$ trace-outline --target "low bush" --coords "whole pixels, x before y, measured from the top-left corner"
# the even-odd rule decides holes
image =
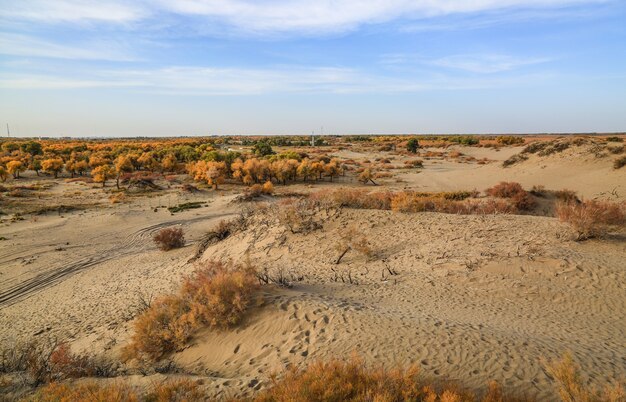
[[[272,378],[272,386],[259,394],[253,400],[257,402],[318,401],[376,401],[385,402],[418,401],[465,402],[482,400],[492,402],[515,401],[521,400],[505,395],[496,383],[491,384],[481,400],[475,393],[452,384],[437,386],[425,380],[420,374],[419,370],[415,365],[405,369],[398,368],[387,370],[382,368],[368,369],[361,360],[354,358],[347,361],[337,359],[326,362],[316,362],[302,370],[292,369],[286,373],[282,379]]]
[[[619,169],[626,165],[626,155],[615,160],[613,165],[614,169]]]
[[[422,168],[423,166],[423,161],[418,159],[413,159],[415,160],[408,160],[404,162],[404,165],[411,168]]]
[[[165,296],[157,299],[135,320],[134,327],[135,331],[129,344],[124,351],[124,358],[129,359],[135,358],[151,360],[157,360],[167,353],[182,349],[196,330],[203,326],[215,328],[226,328],[238,324],[242,319],[257,285],[255,273],[252,267],[210,260],[205,266],[186,279],[177,294]]]
[[[626,399],[626,395],[623,385],[618,383],[607,385],[601,390],[594,387],[589,387],[583,383],[580,373],[580,368],[573,360],[571,354],[567,354],[560,360],[549,363],[546,367],[547,372],[556,380],[558,387],[558,394],[563,402],[622,402]]]
[[[526,160],[528,159],[528,156],[527,156],[523,154],[515,154],[503,162],[502,165],[503,167],[507,167]]]
[[[126,384],[119,382],[102,385],[92,381],[90,382],[76,384],[58,383],[52,383],[40,389],[30,398],[25,401],[36,402],[132,402],[136,402],[140,400],[138,395]]]
[[[623,138],[615,136],[610,136],[612,137],[607,137],[606,140],[608,142],[622,142],[624,141]]]
[[[556,206],[556,213],[558,218],[562,221],[570,224],[577,234],[577,240],[583,240],[596,237],[602,237],[608,234],[612,228],[622,226],[626,224],[626,202],[593,201],[573,202],[558,202]]]
[[[88,354],[74,354],[67,343],[51,339],[46,341],[33,341],[12,345],[0,351],[0,373],[23,372],[27,373],[31,383],[35,385],[71,378],[85,377],[89,376],[108,377],[115,373],[114,362]]]
[[[201,392],[197,383],[189,380],[172,380],[156,384],[146,393],[142,393],[126,383],[119,381],[102,384],[92,381],[72,384],[60,383],[52,383],[39,390],[30,398],[25,401],[36,402],[136,402],[140,401],[147,402],[190,402],[206,400],[206,396]]]
[[[515,182],[502,182],[490,188],[485,191],[487,195],[494,197],[511,199],[512,202],[516,209],[520,211],[528,211],[533,209],[537,205],[536,201],[530,193],[524,190],[520,184]]]
[[[183,247],[185,244],[184,234],[182,228],[164,228],[154,235],[153,239],[159,248],[164,251],[168,251],[172,249]]]
[[[515,136],[497,136],[496,140],[498,144],[507,145],[517,145],[524,144],[525,140],[523,137]]]

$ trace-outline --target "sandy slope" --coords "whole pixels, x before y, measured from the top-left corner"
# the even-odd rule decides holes
[[[553,388],[540,362],[571,351],[584,366],[591,382],[626,376],[626,342],[622,335],[626,330],[625,243],[619,241],[576,243],[567,240],[568,229],[551,218],[511,216],[480,217],[433,214],[404,215],[390,212],[346,210],[326,222],[323,229],[308,235],[290,234],[278,225],[254,227],[207,250],[204,258],[249,258],[258,266],[305,277],[291,289],[271,292],[265,297],[265,306],[252,312],[245,327],[231,333],[203,333],[189,349],[179,355],[176,360],[190,371],[220,377],[229,387],[220,386],[224,395],[233,395],[268,379],[267,374],[292,364],[303,364],[316,358],[347,357],[354,351],[374,364],[419,364],[425,375],[437,377],[445,375],[475,387],[495,378],[511,388],[549,400],[554,397]],[[378,255],[372,262],[351,251],[337,267],[333,262],[338,254],[334,247],[339,233],[352,225],[365,234]],[[332,269],[350,273],[357,284],[334,282]],[[385,267],[398,273],[391,277]]]

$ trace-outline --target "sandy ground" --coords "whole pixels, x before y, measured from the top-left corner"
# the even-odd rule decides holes
[[[604,240],[573,242],[568,227],[554,218],[530,216],[462,216],[431,213],[413,214],[345,209],[324,217],[322,228],[309,234],[292,234],[274,220],[254,220],[247,230],[207,249],[202,259],[222,258],[247,259],[272,272],[281,269],[295,281],[291,289],[264,286],[260,303],[236,331],[199,332],[188,349],[171,357],[183,371],[203,378],[210,394],[219,398],[247,394],[267,384],[269,374],[291,365],[303,365],[316,359],[350,356],[355,351],[371,364],[418,364],[426,376],[454,379],[476,388],[495,378],[515,390],[552,401],[555,391],[541,363],[571,351],[584,368],[586,381],[602,382],[610,378],[626,378],[626,271],[626,245],[624,232]],[[124,204],[109,205],[99,189],[83,190],[102,205],[79,212],[47,214],[15,222],[5,220],[0,227],[0,266],[0,342],[4,345],[33,338],[54,336],[70,340],[75,349],[115,355],[130,335],[132,319],[144,299],[175,290],[184,275],[193,271],[200,262],[187,263],[195,251],[194,243],[219,220],[234,216],[241,207],[232,191],[206,191],[188,196],[172,190],[154,198],[137,197]],[[624,199],[626,195],[626,170],[612,170],[610,158],[598,158],[577,148],[543,158],[535,157],[506,169],[500,163],[522,148],[488,149],[457,147],[465,154],[494,161],[484,165],[426,158],[424,170],[396,169],[392,178],[381,180],[382,188],[431,190],[474,189],[482,190],[502,180],[521,182],[525,186],[542,185],[549,189],[571,188],[586,198]],[[336,242],[350,229],[365,236],[375,254],[371,259],[350,251],[338,266]],[[166,253],[157,249],[150,238],[161,228],[178,225],[185,229],[188,246]],[[191,201],[206,201],[206,207],[170,214],[164,207]],[[80,185],[62,182],[53,191],[67,199]],[[337,156],[356,159],[372,159],[373,154],[342,150]],[[359,186],[356,180],[344,177],[332,186]],[[310,186],[287,186],[287,191],[310,191]],[[411,156],[395,157],[393,162],[400,165]]]

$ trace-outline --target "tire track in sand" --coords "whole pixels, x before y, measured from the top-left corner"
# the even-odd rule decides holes
[[[142,228],[130,234],[116,247],[104,251],[100,251],[89,256],[82,258],[67,265],[52,268],[11,287],[0,293],[0,307],[9,306],[28,296],[58,283],[74,274],[114,259],[132,255],[147,250],[151,244],[150,240],[157,231],[163,228],[173,226],[186,226],[201,221],[233,215],[232,213],[224,213],[201,216],[189,219],[182,219],[163,222]]]

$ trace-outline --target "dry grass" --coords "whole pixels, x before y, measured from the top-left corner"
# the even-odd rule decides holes
[[[106,385],[101,385],[95,382],[88,382],[79,384],[52,383],[42,388],[34,395],[26,400],[30,402],[134,402],[139,401],[137,394],[127,385],[123,383],[114,383]]]
[[[615,160],[613,165],[614,169],[619,169],[626,165],[626,155]]]
[[[574,361],[570,354],[566,354],[561,360],[549,363],[546,367],[547,371],[557,381],[559,396],[563,402],[622,402],[626,401],[626,395],[623,384],[616,383],[607,385],[601,390],[594,387],[586,386],[581,379],[580,368]]]
[[[46,341],[34,341],[13,345],[3,348],[0,352],[0,373],[23,372],[28,375],[28,382],[35,385],[71,378],[90,377],[96,376],[101,377],[107,377],[114,374],[114,363],[102,358],[87,354],[77,354],[72,352],[67,343],[51,339]]]
[[[388,370],[382,368],[368,369],[359,358],[353,358],[347,361],[337,360],[313,363],[303,370],[291,369],[282,379],[272,378],[272,386],[252,399],[257,402],[326,401],[369,401],[386,402],[407,401],[446,402],[473,402],[478,401],[489,402],[520,401],[523,400],[506,396],[496,383],[491,384],[481,399],[475,393],[450,384],[441,386],[430,383],[420,376],[419,368],[412,366],[405,370],[400,368]]]
[[[156,384],[146,393],[142,393],[123,382],[116,381],[111,383],[103,384],[92,381],[74,384],[58,383],[52,383],[40,389],[31,397],[25,400],[31,402],[135,402],[139,401],[150,402],[186,402],[203,401],[207,399],[200,390],[197,383],[189,380],[174,380]]]
[[[135,331],[129,345],[125,348],[124,355],[126,359],[136,358],[151,360],[157,360],[169,352],[182,349],[196,330],[203,326],[215,328],[225,328],[233,326],[240,322],[248,306],[253,293],[257,286],[255,272],[251,267],[216,261],[211,261],[186,279],[178,293],[159,298],[135,320],[134,327]]]
[[[591,238],[597,238],[606,236],[612,228],[623,226],[626,224],[626,202],[593,201],[575,202],[558,202],[556,206],[556,213],[558,218],[562,221],[570,224],[577,234],[576,240],[583,240]]]
[[[159,231],[153,238],[154,241],[161,250],[166,251],[177,248],[183,247],[185,244],[184,234],[182,228],[164,228]]]

